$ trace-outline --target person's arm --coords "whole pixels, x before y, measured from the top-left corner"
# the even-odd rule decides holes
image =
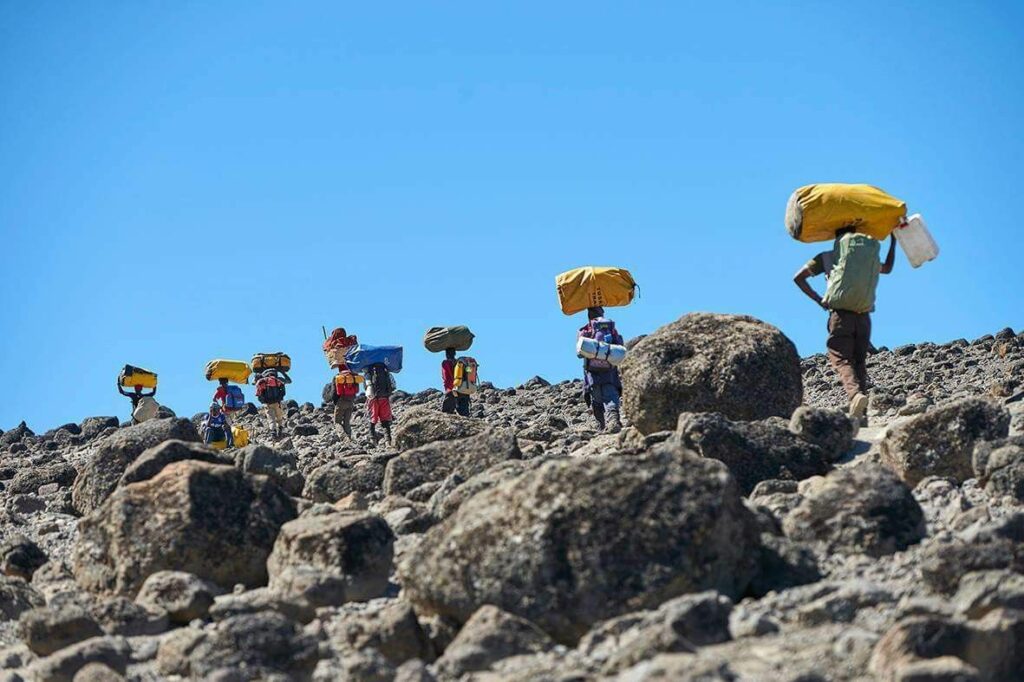
[[[809,284],[808,279],[822,273],[823,268],[820,263],[820,256],[817,256],[802,267],[795,275],[793,280],[800,290],[823,309],[828,309],[823,302],[822,298]]]
[[[156,395],[157,389],[155,386],[151,391],[151,392],[147,394],[145,393],[141,393],[142,397],[152,397]]]
[[[281,371],[280,373],[282,382],[286,384],[290,384],[292,381],[288,375],[287,372]]]
[[[895,258],[895,249],[896,243],[895,234],[892,234],[890,238],[889,250],[888,251],[885,259],[881,266],[880,273],[883,274],[890,274],[893,270]]]
[[[119,380],[117,383],[117,388],[120,394],[127,397],[131,395],[125,391],[122,386]]]

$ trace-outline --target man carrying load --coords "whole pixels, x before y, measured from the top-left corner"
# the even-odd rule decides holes
[[[155,385],[149,393],[143,393],[143,385],[135,385],[132,392],[125,392],[119,380],[117,387],[120,394],[129,398],[132,404],[132,423],[134,424],[146,421],[150,418],[139,413],[140,402],[147,398],[153,398],[157,392]]]
[[[590,407],[599,428],[609,433],[618,433],[621,429],[620,408],[621,382],[618,368],[605,358],[584,359],[584,399]],[[603,343],[622,346],[623,339],[616,329],[613,321],[604,317],[604,307],[591,307],[587,309],[589,322],[579,330],[578,337],[596,339]]]
[[[833,250],[817,254],[794,275],[794,283],[810,298],[829,313],[827,351],[830,363],[837,373],[850,401],[849,414],[858,420],[863,418],[867,410],[869,383],[865,360],[871,345],[871,313],[874,309],[878,275],[892,273],[895,257],[895,235],[891,236],[888,250],[884,263],[879,260],[880,242],[867,235],[859,233],[852,226],[836,230]],[[825,274],[827,282],[826,294],[823,298],[808,284],[808,278]]]

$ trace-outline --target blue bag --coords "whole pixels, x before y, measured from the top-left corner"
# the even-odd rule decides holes
[[[233,385],[229,385],[227,388],[227,394],[225,404],[226,407],[230,409],[240,409],[245,407],[245,401],[243,393],[240,387]]]
[[[378,363],[386,366],[389,371],[396,374],[401,371],[403,359],[403,348],[399,346],[372,346],[360,344],[352,348],[346,353],[345,360],[347,367],[354,372],[361,372],[370,366]]]

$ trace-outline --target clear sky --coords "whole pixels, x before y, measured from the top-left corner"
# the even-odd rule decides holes
[[[697,310],[753,314],[782,328],[806,356],[823,348],[826,318],[790,281],[795,270],[821,248],[794,242],[783,229],[784,203],[797,185],[829,181],[877,183],[924,214],[943,251],[939,259],[913,271],[898,257],[896,272],[882,281],[874,330],[877,345],[977,336],[1024,324],[1021,218],[1024,102],[1024,4],[1011,2],[742,3],[613,3],[61,2],[2,0],[0,4],[0,224],[5,256],[0,271],[2,395],[0,429],[26,419],[36,431],[92,415],[129,413],[113,383],[126,361],[160,372],[159,400],[186,416],[205,408],[214,389],[201,375],[207,359],[249,358],[254,351],[289,351],[295,363],[290,398],[315,401],[330,373],[320,352],[321,326],[344,326],[367,343],[405,345],[407,362],[398,385],[412,391],[439,384],[438,358],[421,349],[422,332],[431,325],[467,323],[475,330],[482,378],[513,386],[538,373],[552,381],[578,375],[573,333],[582,321],[561,315],[552,282],[557,272],[586,263],[630,267],[642,292],[632,307],[611,311],[627,338]]]

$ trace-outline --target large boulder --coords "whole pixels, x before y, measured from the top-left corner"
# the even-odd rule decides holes
[[[215,464],[228,464],[232,462],[216,451],[200,443],[177,440],[169,440],[146,450],[129,465],[121,477],[119,485],[127,485],[152,478],[158,474],[168,465],[174,462],[190,460],[200,461]]]
[[[294,518],[296,513],[292,499],[267,478],[246,475],[233,467],[190,461],[171,463],[155,477],[117,489],[101,507],[79,522],[79,537],[73,553],[73,572],[78,583],[90,592],[134,596],[148,576],[160,570],[186,571],[230,589],[236,582],[252,587],[267,583],[266,561],[281,526]]]
[[[85,609],[74,606],[67,606],[63,608],[54,608],[46,607],[33,609],[22,614],[19,620],[19,629],[22,639],[31,650],[38,655],[45,656],[71,645],[104,634],[99,624]]]
[[[976,445],[973,452],[973,470],[980,483],[985,486],[986,491],[995,496],[1007,496],[1024,503],[1024,436],[1011,436],[1011,437],[994,441],[985,441]]]
[[[801,403],[803,393],[800,360],[794,344],[778,329],[750,316],[692,313],[655,331],[637,344],[621,366],[624,409],[632,424],[644,434],[673,429],[681,412],[718,412],[733,420],[754,420],[777,416],[788,418]]]
[[[894,553],[920,541],[926,531],[923,511],[908,487],[890,471],[881,466],[865,464],[832,472],[821,484],[811,488],[798,506],[784,518],[783,527],[787,536],[799,541],[825,543],[830,551],[846,554],[861,553],[876,557]]]
[[[294,453],[285,451],[279,451],[263,445],[250,445],[235,451],[235,463],[244,473],[267,476],[290,495],[297,496],[301,494],[306,480],[298,470],[297,461]]]
[[[464,624],[481,605],[490,604],[534,622],[560,642],[573,643],[596,622],[637,609],[651,607],[680,594],[712,588],[733,597],[742,594],[755,572],[759,539],[753,515],[744,507],[734,479],[720,462],[699,458],[677,446],[661,445],[645,456],[556,460],[473,496],[442,524],[428,531],[421,542],[404,555],[400,568],[403,585],[413,603],[424,613],[435,613]]]
[[[314,606],[339,605],[348,601],[364,601],[382,596],[386,592],[394,554],[394,535],[381,516],[367,512],[333,512],[306,515],[283,525],[267,563],[271,589],[289,597],[303,596]]]
[[[157,419],[124,428],[99,441],[97,449],[91,460],[80,471],[72,491],[72,504],[77,512],[84,515],[99,507],[114,490],[129,465],[146,450],[168,440],[174,439],[189,442],[198,442],[200,438],[193,424],[188,419]]]
[[[424,445],[435,441],[460,439],[480,433],[488,427],[483,421],[452,414],[441,413],[434,409],[420,407],[409,410],[398,424],[394,434],[394,444],[396,449],[400,451]]]
[[[373,493],[381,489],[385,473],[385,464],[372,458],[365,458],[351,464],[344,462],[329,462],[318,467],[311,472],[305,482],[302,496],[315,502],[333,503],[354,493],[365,494]]]
[[[465,479],[483,471],[496,464],[522,457],[515,434],[511,431],[490,429],[477,435],[454,441],[438,441],[407,450],[388,462],[383,482],[383,490],[386,495],[402,495],[428,482],[442,481],[450,475],[455,474]]]
[[[800,438],[784,427],[768,422],[734,422],[717,413],[684,413],[679,416],[676,436],[684,446],[707,458],[713,458],[726,463],[744,494],[749,494],[759,482],[775,479],[801,480],[826,473],[830,470],[829,458],[821,448]]]
[[[813,443],[822,449],[830,461],[834,462],[841,459],[849,453],[853,445],[854,438],[859,428],[857,423],[843,411],[805,406],[801,406],[792,415],[789,426],[790,431],[809,443]]]
[[[459,679],[470,673],[486,670],[497,661],[513,656],[534,654],[552,649],[555,645],[548,635],[531,622],[490,605],[480,608],[463,627],[455,638],[446,648],[443,655],[435,665],[442,679]]]
[[[898,473],[912,487],[929,475],[949,477],[961,482],[973,476],[972,463],[973,450],[977,442],[1007,437],[1009,427],[1009,413],[996,403],[981,398],[969,398],[937,408],[894,427],[881,442],[880,450],[883,463]]]

